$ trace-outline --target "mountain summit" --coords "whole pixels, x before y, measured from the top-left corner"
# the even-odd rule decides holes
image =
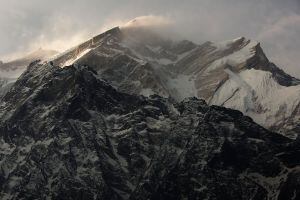
[[[92,67],[99,75],[121,91],[131,94],[141,94],[147,96],[154,94],[172,98],[176,101],[180,101],[188,97],[196,97],[204,99],[211,105],[219,105],[239,110],[245,114],[252,117],[255,121],[269,129],[277,131],[292,138],[296,138],[299,132],[300,104],[300,81],[286,73],[268,60],[259,43],[242,37],[219,43],[208,42],[198,45],[187,40],[175,41],[167,37],[162,37],[154,31],[136,26],[126,26],[122,28],[116,27],[85,42],[67,51],[53,60],[54,64],[61,67],[71,65],[86,65]]]

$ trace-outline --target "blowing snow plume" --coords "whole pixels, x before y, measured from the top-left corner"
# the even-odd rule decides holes
[[[138,28],[163,28],[172,24],[172,21],[166,17],[160,16],[149,15],[147,16],[140,16],[128,22],[120,28]]]
[[[160,43],[167,40],[175,40],[179,39],[179,36],[175,33],[174,28],[174,23],[170,18],[161,16],[148,15],[146,16],[141,16],[134,19],[128,22],[122,26],[120,26],[120,28],[123,32],[126,35],[136,39],[136,40],[143,41],[147,43],[155,44]]]

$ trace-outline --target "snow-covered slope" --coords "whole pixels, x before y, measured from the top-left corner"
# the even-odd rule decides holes
[[[235,75],[240,78],[240,81],[230,77],[217,91],[211,100],[211,104],[220,105],[239,110],[255,119],[259,123],[271,128],[275,130],[279,128],[292,129],[289,120],[291,120],[291,115],[299,110],[300,96],[300,85],[290,86],[289,87],[281,85],[272,78],[272,73],[260,70],[250,69],[249,70],[245,70]],[[300,121],[300,116],[298,115],[292,119],[295,124]],[[246,83],[248,87],[243,86],[242,81]],[[289,135],[292,137],[296,137],[298,135]],[[283,132],[283,134],[287,134],[287,132]]]
[[[101,77],[111,82],[113,86],[126,93],[147,95],[156,94],[166,97],[170,97],[177,101],[181,101],[185,98],[194,96],[204,99],[211,104],[223,105],[230,108],[238,109],[251,116],[255,121],[268,128],[279,131],[283,134],[295,137],[300,131],[298,127],[298,121],[300,114],[300,101],[298,93],[300,81],[287,74],[268,60],[258,42],[252,41],[243,37],[219,43],[208,42],[198,45],[188,41],[175,41],[161,37],[155,33],[143,30],[117,27],[97,36],[57,57],[54,61],[54,65],[65,66],[66,64],[87,65],[96,70]],[[277,95],[288,95],[288,98],[273,98]]]

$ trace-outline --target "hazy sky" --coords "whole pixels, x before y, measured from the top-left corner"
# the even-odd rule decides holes
[[[226,40],[242,36],[259,41],[269,58],[292,75],[300,77],[300,0],[117,0],[97,0],[0,0],[0,59],[8,59],[21,53],[41,47],[55,49],[61,51],[110,27],[124,23],[129,20],[139,16],[152,15],[166,18],[174,23],[174,31],[183,37],[199,43],[209,40],[214,41]]]

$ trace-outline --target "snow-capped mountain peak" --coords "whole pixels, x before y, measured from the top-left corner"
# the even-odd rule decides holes
[[[107,80],[115,87],[126,93],[146,95],[156,94],[179,101],[189,97],[196,97],[204,99],[210,104],[222,105],[231,108],[238,109],[250,116],[257,122],[264,126],[281,132],[295,138],[299,131],[297,123],[299,110],[298,90],[300,81],[287,74],[269,61],[258,42],[241,37],[223,42],[207,42],[199,45],[187,40],[179,41],[169,39],[142,26],[138,26],[134,20],[134,26],[116,27],[92,38],[85,42],[51,59],[54,65],[62,67],[72,65],[86,65],[91,67],[103,78]],[[275,98],[276,95],[281,95],[287,91],[289,95],[289,101],[284,98]]]
[[[266,127],[276,129],[292,137],[296,137],[298,131],[294,129],[297,123],[298,116],[291,113],[299,113],[299,96],[297,92],[299,87],[299,80],[290,76],[268,60],[259,43],[242,37],[220,43],[209,42],[199,45],[186,40],[176,41],[164,38],[150,31],[146,33],[144,29],[139,30],[137,25],[132,29],[121,29],[117,27],[95,37],[63,54],[54,60],[55,65],[63,66],[72,64],[87,65],[95,69],[104,79],[108,80],[117,88],[126,93],[148,95],[157,94],[180,101],[188,97],[196,97],[204,99],[211,104],[221,105],[240,110],[252,117],[257,122]],[[289,91],[291,102],[287,102],[284,98],[273,98],[283,93]],[[280,114],[285,106],[284,114]],[[271,98],[274,102],[268,102]]]

